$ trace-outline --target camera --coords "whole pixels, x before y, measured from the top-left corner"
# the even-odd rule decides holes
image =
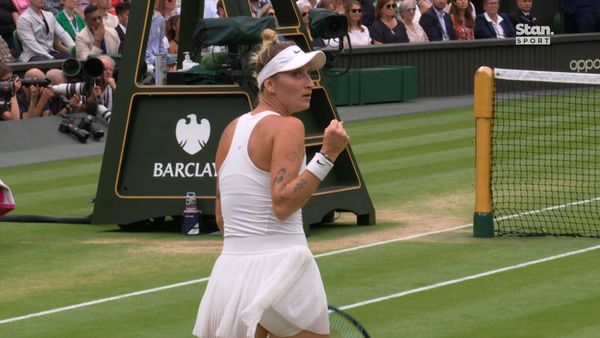
[[[82,143],[87,143],[87,139],[88,139],[91,133],[86,130],[82,129],[74,125],[71,121],[67,119],[63,119],[59,126],[59,131],[63,133],[67,134],[71,136],[77,140]]]
[[[81,129],[88,131],[92,136],[97,141],[101,139],[104,135],[104,130],[99,127],[94,116],[88,114],[85,118],[81,119],[80,123],[78,124],[78,128]]]
[[[27,87],[33,86],[46,87],[50,85],[51,83],[50,79],[46,78],[22,78],[21,81],[22,86]]]
[[[74,83],[67,83],[63,84],[53,85],[52,88],[56,94],[62,95],[68,97],[72,97],[73,95],[77,95],[88,96],[90,93],[90,87],[89,83],[85,82],[78,82]]]
[[[105,106],[101,104],[98,104],[96,111],[97,116],[99,116],[108,124],[110,123],[112,112]]]
[[[7,81],[0,81],[0,97],[6,99],[6,98],[10,99],[15,93],[15,89],[14,82],[11,80]]]
[[[99,100],[95,100],[90,102],[89,103],[86,109],[86,110],[88,114],[93,116],[97,116],[103,120],[107,125],[110,124],[111,117],[112,113],[107,107],[101,104]]]

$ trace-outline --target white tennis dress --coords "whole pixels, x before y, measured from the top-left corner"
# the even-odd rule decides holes
[[[258,323],[277,336],[285,337],[294,335],[305,329],[322,335],[329,333],[326,295],[317,265],[308,247],[303,228],[301,209],[282,222],[275,216],[272,209],[270,173],[257,168],[252,162],[248,154],[248,141],[254,127],[265,116],[278,114],[268,111],[253,115],[247,113],[239,118],[229,151],[218,173],[222,212],[224,220],[224,244],[222,252],[215,264],[200,306],[193,334],[203,338],[220,337],[224,338],[253,337]]]

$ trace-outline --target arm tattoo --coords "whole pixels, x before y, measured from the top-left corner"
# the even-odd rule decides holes
[[[286,157],[290,162],[294,162],[300,155],[301,154],[303,154],[304,144],[305,143],[298,143],[297,145],[297,149],[288,153]]]
[[[275,176],[274,184],[280,183],[283,182],[285,176],[286,170],[287,169],[283,168],[279,170],[276,177]]]
[[[303,189],[307,184],[308,183],[306,179],[300,179],[298,183],[296,185],[293,190],[293,193],[296,194],[303,190]]]

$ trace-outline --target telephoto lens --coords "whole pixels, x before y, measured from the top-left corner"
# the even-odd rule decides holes
[[[59,131],[63,133],[67,134],[71,136],[77,140],[82,143],[87,143],[87,139],[88,139],[90,134],[87,130],[81,129],[71,123],[71,121],[64,119],[66,120],[62,120],[59,126]]]
[[[98,125],[95,118],[91,115],[87,115],[86,117],[81,120],[78,126],[81,129],[88,131],[96,141],[100,140],[104,135],[104,131]]]
[[[22,86],[27,87],[34,85],[32,86],[48,87],[51,83],[51,81],[47,78],[22,78],[21,81]]]

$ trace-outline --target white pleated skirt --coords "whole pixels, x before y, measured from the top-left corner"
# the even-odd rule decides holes
[[[270,235],[250,238],[225,238],[223,251],[216,262],[200,305],[193,334],[202,338],[253,338],[258,323],[277,336],[283,337],[292,336],[304,330],[322,334],[329,334],[329,328],[326,296],[320,273],[313,256],[308,247],[304,235]]]

